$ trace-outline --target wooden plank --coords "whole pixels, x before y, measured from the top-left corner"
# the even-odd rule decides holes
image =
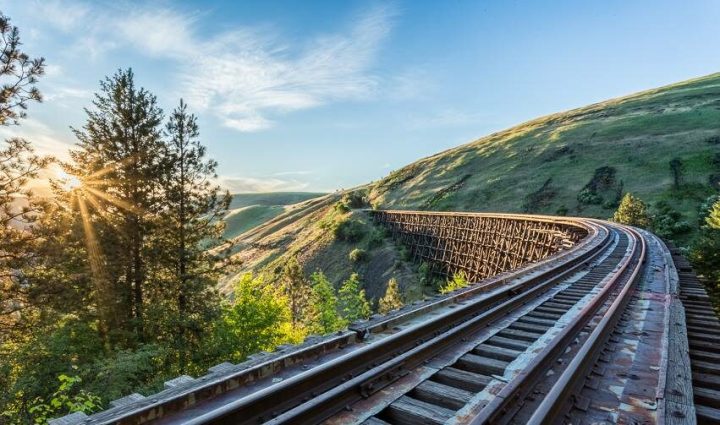
[[[678,406],[683,405],[693,407],[693,394],[691,365],[690,361],[685,316],[682,304],[677,297],[673,296],[668,307],[668,340],[667,344],[668,356],[665,389],[666,404],[672,402],[676,409],[683,412],[688,413]],[[666,419],[669,423],[673,418],[672,413],[666,407]]]
[[[484,343],[500,347],[508,348],[523,351],[525,351],[531,344],[530,342],[517,340],[503,337],[499,336],[493,336]]]
[[[716,352],[711,352],[700,350],[692,350],[690,353],[691,360],[695,361],[716,362],[716,363],[720,362],[720,353]]]
[[[448,385],[463,389],[469,391],[478,392],[483,390],[493,378],[487,376],[451,367],[446,367],[431,377],[431,380]]]
[[[720,409],[710,407],[701,405],[696,405],[695,410],[697,417],[698,424],[703,424],[701,425],[710,424],[716,424],[720,423]]]
[[[515,360],[523,351],[516,350],[500,347],[484,344],[480,344],[471,351],[473,352],[471,353],[490,358],[509,362]]]
[[[457,360],[455,367],[477,373],[493,375],[503,375],[508,362],[476,355],[472,354],[466,354]]]
[[[550,327],[554,326],[556,322],[552,320],[544,319],[533,317],[526,315],[518,319],[518,322],[535,324],[538,325],[543,326]]]
[[[696,411],[696,406],[670,401],[666,401],[665,406],[666,415],[665,416],[665,425],[691,425],[695,423]]]
[[[712,375],[701,373],[693,373],[692,377],[693,383],[699,386],[707,387],[708,388],[712,388],[720,390],[720,376],[716,375]]]
[[[693,371],[703,373],[707,373],[716,375],[720,375],[720,363],[716,362],[709,362],[692,360],[691,363]]]
[[[503,337],[530,342],[536,341],[542,334],[534,333],[523,331],[506,328],[502,330],[496,335]]]
[[[362,425],[391,425],[391,424],[387,422],[375,417],[371,417],[362,422]]]
[[[699,404],[715,408],[720,408],[720,391],[704,388],[698,387],[694,387],[694,395],[696,404]]]
[[[473,397],[475,393],[428,380],[426,380],[412,390],[411,396],[416,399],[454,410],[458,410],[465,406]]]
[[[509,326],[510,329],[518,330],[533,333],[540,335],[546,333],[549,328],[548,326],[537,325],[520,322],[519,321],[514,323]]]
[[[399,425],[438,425],[443,424],[451,418],[455,413],[451,410],[406,396],[403,396],[387,407],[385,414],[392,423]]]

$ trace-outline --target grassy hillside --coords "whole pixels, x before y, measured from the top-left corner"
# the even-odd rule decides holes
[[[370,185],[358,189],[373,207],[428,210],[526,212],[607,218],[611,216],[622,194],[629,191],[651,204],[651,211],[656,211],[663,201],[690,225],[677,238],[681,243],[689,241],[697,230],[699,205],[709,196],[718,193],[720,178],[720,73],[708,76],[540,118],[415,162]],[[338,214],[337,204],[346,193],[337,193],[303,203],[239,237],[238,257],[243,261],[243,270],[264,270],[276,274],[289,256],[297,256],[308,274],[319,268],[337,285],[353,271],[361,273],[369,296],[377,299],[390,276],[397,277],[408,299],[418,299],[429,288],[420,288],[417,266],[403,260],[402,249],[388,241],[372,242],[374,229],[360,210]],[[365,223],[364,237],[354,242],[339,240],[325,223],[356,219]],[[352,262],[347,255],[354,248],[367,249],[369,258],[363,263]],[[683,173],[676,188],[670,163],[677,158]]]
[[[653,205],[662,200],[668,201],[692,223],[696,218],[699,204],[719,188],[720,170],[720,73],[540,118],[421,160],[394,172],[373,186],[370,197],[374,205],[384,208],[407,208],[411,209],[528,212],[575,215],[605,218],[611,216],[621,192],[631,192]],[[681,185],[675,189],[669,161],[679,157],[684,170]]]
[[[257,205],[268,206],[289,205],[298,203],[310,199],[325,195],[324,193],[298,192],[269,192],[265,193],[237,193],[232,195],[232,199],[230,209],[234,209]]]
[[[228,239],[232,239],[253,228],[283,213],[289,205],[295,204],[324,195],[320,193],[298,192],[273,192],[269,193],[243,193],[233,194],[229,213],[225,216],[226,228],[224,237]]]

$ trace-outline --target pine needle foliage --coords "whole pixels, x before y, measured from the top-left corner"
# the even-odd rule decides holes
[[[351,322],[361,319],[367,319],[372,313],[370,305],[366,298],[365,291],[362,286],[358,273],[353,273],[348,279],[344,281],[339,291],[339,299],[342,312],[345,319]]]
[[[648,228],[651,224],[651,218],[649,214],[647,205],[640,199],[634,196],[630,193],[626,193],[622,199],[619,206],[614,215],[612,220],[618,223],[644,228]]]
[[[379,314],[386,314],[394,310],[401,308],[404,304],[398,282],[395,278],[391,278],[388,282],[385,294],[379,301],[378,310]]]

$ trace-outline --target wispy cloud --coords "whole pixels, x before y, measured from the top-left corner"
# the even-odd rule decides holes
[[[23,119],[21,126],[0,126],[0,140],[16,137],[21,138],[26,138],[31,141],[36,150],[43,155],[51,155],[63,160],[68,159],[68,149],[73,146],[73,142],[65,139],[50,128],[41,122],[31,118]]]
[[[141,6],[137,4],[114,6],[109,10],[90,3],[54,0],[40,3],[43,14],[54,29],[65,33],[72,38],[70,48],[92,58],[117,49],[129,48],[144,55],[172,63],[177,70],[174,76],[177,90],[195,109],[212,113],[224,126],[244,132],[258,131],[272,127],[281,115],[334,102],[372,98],[379,93],[380,78],[372,71],[383,42],[391,31],[396,10],[393,4],[376,5],[351,17],[344,30],[319,35],[303,40],[286,40],[279,29],[271,25],[242,27],[207,35],[199,30],[203,15],[155,5]]]
[[[239,177],[222,177],[218,180],[220,185],[228,190],[232,193],[272,192],[279,191],[299,191],[308,189],[309,183],[293,179],[269,178]]]

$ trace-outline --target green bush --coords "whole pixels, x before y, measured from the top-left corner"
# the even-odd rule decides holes
[[[346,206],[352,209],[364,208],[368,206],[368,203],[366,197],[366,192],[361,190],[357,190],[352,192],[345,194],[342,201]]]
[[[459,271],[454,273],[452,278],[447,281],[440,289],[439,292],[442,294],[446,294],[454,291],[460,289],[467,287],[469,283],[463,271]]]
[[[334,208],[337,211],[341,213],[345,213],[350,211],[350,207],[347,204],[347,203],[341,200],[335,203]]]
[[[672,239],[677,236],[685,233],[691,230],[690,224],[685,220],[683,218],[682,214],[677,211],[666,201],[661,201],[655,204],[656,211],[657,211],[653,217],[652,223],[653,231],[660,236],[663,237]]]
[[[367,243],[369,249],[377,248],[382,245],[386,236],[383,230],[377,228],[373,228],[370,232]]]
[[[347,219],[337,224],[334,230],[334,234],[337,239],[348,242],[356,242],[362,239],[366,233],[365,225],[359,220],[355,219]]]
[[[602,199],[599,195],[588,188],[584,188],[578,193],[577,198],[578,202],[582,204],[589,204],[587,205],[596,204],[602,204]]]
[[[364,262],[367,258],[367,253],[365,250],[358,248],[354,248],[349,254],[349,260],[354,263]]]

